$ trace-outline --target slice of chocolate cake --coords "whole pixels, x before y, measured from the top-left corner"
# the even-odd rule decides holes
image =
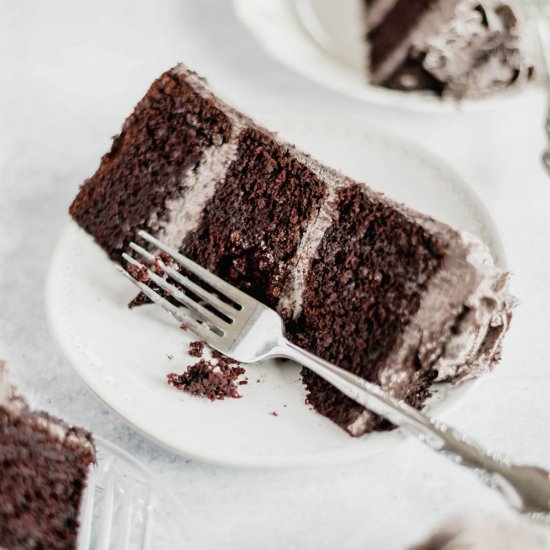
[[[518,3],[514,0],[363,0],[366,5],[367,38],[369,55],[369,79],[371,83],[399,90],[429,90],[441,95],[448,95],[456,98],[477,97],[524,84],[534,76],[534,60],[533,47]]]
[[[476,376],[489,369],[498,357],[501,339],[509,322],[511,300],[504,288],[506,279],[480,241],[395,202],[315,160],[273,135],[218,99],[197,75],[180,65],[160,76],[137,106],[93,177],[84,184],[69,211],[75,219],[117,263],[142,228],[283,314],[289,338],[322,357],[382,386],[418,407],[422,405],[433,380],[457,380]],[[384,425],[377,419],[309,372],[303,372],[311,405],[355,436]]]
[[[76,548],[77,540],[79,508],[90,465],[95,462],[95,451],[91,435],[82,429],[69,426],[61,420],[46,413],[30,411],[25,402],[8,383],[4,366],[0,361],[0,548],[13,549],[67,549]]]

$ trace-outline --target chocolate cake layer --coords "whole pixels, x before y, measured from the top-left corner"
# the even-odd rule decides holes
[[[320,204],[326,193],[326,186],[314,173],[296,159],[287,148],[276,143],[271,136],[254,128],[249,128],[241,132],[236,158],[227,171],[224,182],[204,207],[200,225],[185,238],[181,251],[192,259],[271,307],[275,307],[287,280],[291,266],[301,240],[311,218],[318,212]]]
[[[302,153],[219,100],[195,74],[178,65],[156,82],[173,82],[169,91],[155,84],[116,140],[126,144],[105,157],[96,175],[86,182],[71,210],[82,227],[86,228],[117,262],[125,245],[144,226],[161,240],[282,313],[288,337],[321,356],[379,384],[415,406],[422,406],[432,380],[460,380],[488,370],[498,357],[501,339],[508,325],[511,300],[504,287],[505,276],[498,270],[486,248],[476,239],[396,203]],[[147,158],[156,160],[155,143],[149,142],[150,156],[135,158],[133,127],[147,127],[150,115],[148,96],[160,94],[176,97],[184,95],[195,116],[187,118],[177,102],[168,102],[168,107],[177,110],[178,136],[186,136],[204,117],[219,132],[213,113],[219,110],[224,138],[205,139],[204,150],[195,154],[192,169],[151,171]],[[309,403],[355,436],[387,425],[309,373],[304,373]],[[104,177],[111,163],[137,166],[130,181],[139,181],[141,172],[145,174],[143,195],[158,193],[158,201],[141,200],[140,222],[130,216],[121,218],[116,233],[96,226],[95,194],[100,194],[104,205],[125,203],[132,187],[122,179]],[[170,140],[164,156],[179,158],[179,140]]]
[[[390,350],[394,348],[400,336],[420,306],[421,298],[432,276],[440,267],[445,251],[445,243],[383,201],[365,194],[363,186],[356,184],[338,191],[336,207],[337,219],[323,237],[305,283],[302,311],[292,328],[305,348],[354,373],[378,383]],[[325,411],[328,403],[333,414],[340,393],[305,369],[302,374],[310,391],[309,401],[318,410]],[[339,423],[349,426],[364,409],[348,400],[340,409]],[[400,367],[407,370],[421,364],[413,354]],[[418,383],[431,381],[427,378],[411,385],[412,393],[424,392],[425,387],[419,388]]]
[[[514,0],[364,0],[366,7],[366,38],[368,46],[368,70],[370,83],[401,90],[429,90],[439,95],[448,95],[456,98],[477,97],[520,86],[533,78],[536,56],[519,4]]]
[[[30,411],[24,401],[7,382],[7,374],[0,362],[0,548],[15,549],[47,548],[51,550],[76,548],[77,543],[79,507],[86,482],[90,465],[95,462],[95,452],[91,435],[82,429],[69,426],[61,420],[45,413]]]

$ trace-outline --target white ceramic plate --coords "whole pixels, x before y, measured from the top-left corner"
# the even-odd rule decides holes
[[[366,56],[361,27],[361,0],[233,0],[235,10],[240,20],[267,52],[284,65],[304,76],[322,85],[342,93],[371,103],[422,111],[451,112],[458,110],[482,110],[509,107],[531,101],[542,93],[540,86],[532,85],[520,93],[505,93],[478,100],[465,100],[458,103],[451,98],[443,100],[432,94],[423,92],[402,92],[369,85],[365,75]]]
[[[196,360],[186,354],[189,341],[196,339],[190,333],[181,331],[171,317],[155,305],[129,310],[126,305],[135,295],[134,287],[123,278],[92,239],[71,221],[63,232],[51,262],[46,292],[47,306],[50,328],[67,359],[94,393],[136,429],[165,447],[189,457],[223,465],[254,467],[282,467],[326,463],[360,458],[397,444],[401,438],[397,432],[374,434],[355,439],[304,404],[305,394],[296,365],[271,362],[247,368],[248,385],[239,387],[244,398],[212,402],[182,393],[166,385],[166,373],[182,371]],[[336,120],[295,113],[281,113],[256,117],[264,124],[320,159],[418,209],[479,236],[490,246],[502,266],[505,260],[499,237],[485,209],[471,189],[445,164],[409,143],[383,133]],[[439,392],[430,412],[440,415],[465,391],[464,386]]]
[[[97,463],[91,469],[81,506],[78,550],[105,548],[128,549],[179,548],[190,540],[193,523],[186,509],[155,476],[151,471],[122,449],[100,437],[95,437]]]

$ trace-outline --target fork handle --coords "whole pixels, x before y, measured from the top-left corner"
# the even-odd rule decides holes
[[[521,512],[528,513],[534,518],[545,523],[550,523],[550,472],[537,467],[513,464],[511,460],[502,454],[489,452],[472,440],[442,422],[431,418],[402,401],[395,398],[382,388],[324,360],[284,339],[278,352],[282,356],[296,361],[320,376],[353,400],[373,412],[404,428],[433,450],[457,463],[474,471],[486,485],[499,491],[512,506]]]

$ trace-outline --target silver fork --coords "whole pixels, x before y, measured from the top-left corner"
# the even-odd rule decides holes
[[[127,263],[147,272],[147,278],[184,307],[176,306],[145,283],[135,279],[132,275],[119,266],[120,271],[150,299],[162,307],[216,350],[237,361],[250,364],[270,358],[286,358],[294,360],[323,378],[346,395],[369,410],[404,428],[429,447],[457,463],[472,469],[489,486],[499,491],[515,509],[545,523],[550,523],[550,472],[537,467],[515,464],[503,454],[489,452],[469,438],[440,421],[431,418],[392,396],[380,387],[334,365],[297,346],[285,338],[282,319],[276,312],[221,279],[145,232],[140,230],[139,236],[156,249],[168,254],[178,267],[176,270],[136,243],[130,243],[131,249],[143,258],[145,265],[128,254],[122,255]],[[183,268],[216,292],[208,291],[191,280],[179,268]],[[154,261],[163,270],[163,277],[147,267]],[[167,277],[191,293],[184,292],[169,282]]]

